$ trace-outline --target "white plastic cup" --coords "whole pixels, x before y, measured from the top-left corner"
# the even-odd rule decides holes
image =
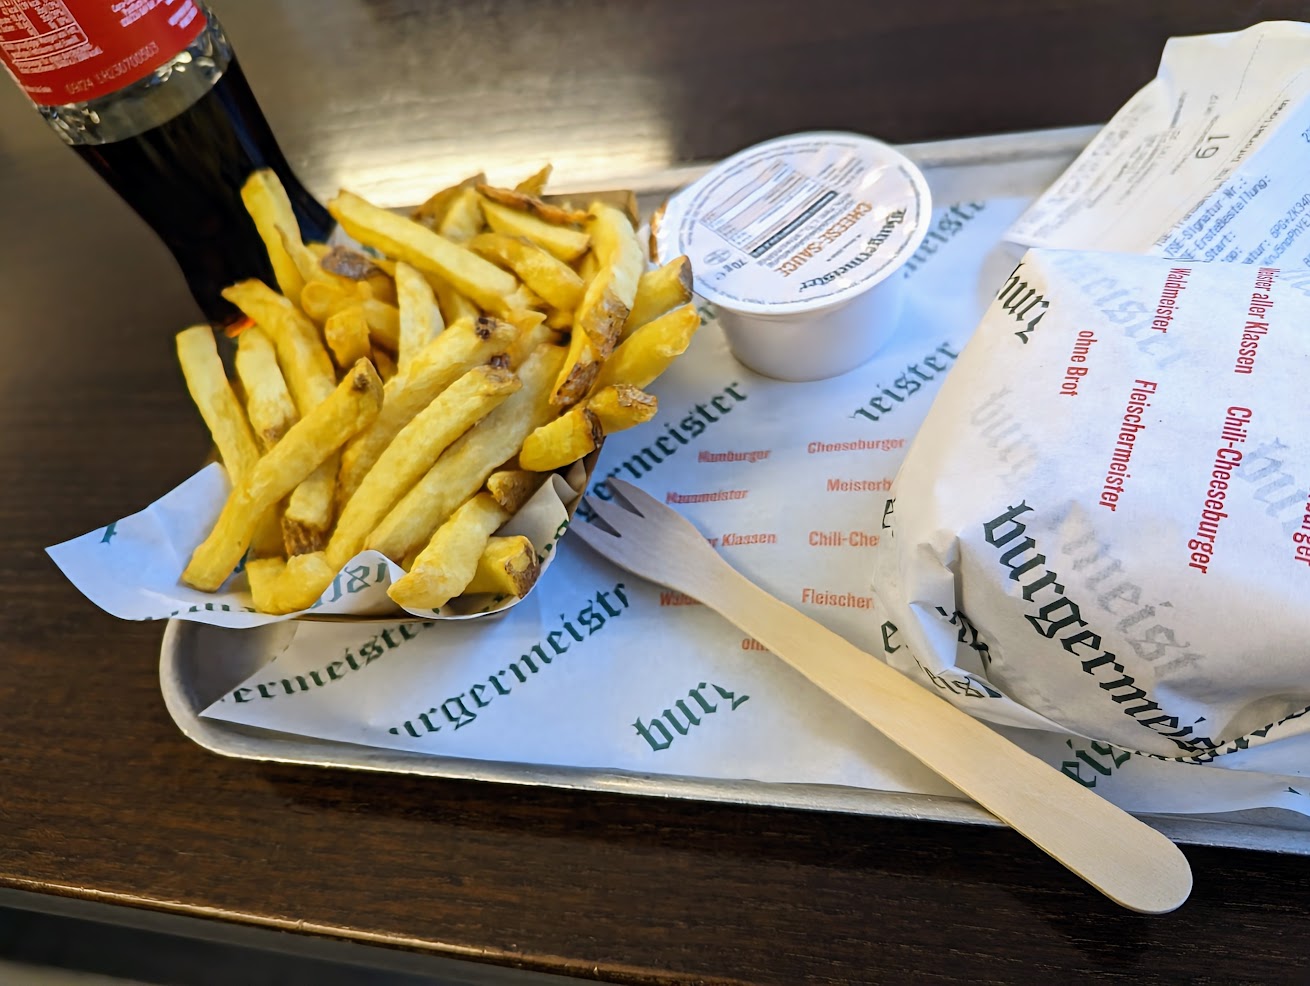
[[[778,138],[739,152],[672,197],[652,229],[657,260],[685,254],[691,259],[696,293],[717,307],[730,351],[747,367],[766,376],[792,381],[824,379],[852,370],[872,358],[895,331],[902,303],[900,268],[922,243],[931,217],[931,195],[921,172],[902,154],[878,140],[851,133],[815,132]]]

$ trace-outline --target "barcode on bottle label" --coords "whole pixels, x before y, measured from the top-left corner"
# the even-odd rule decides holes
[[[37,105],[59,105],[90,100],[110,93],[144,77],[185,49],[206,25],[206,18],[192,0],[126,0],[96,5],[81,4],[75,17],[65,0],[0,0],[0,60],[20,86]]]

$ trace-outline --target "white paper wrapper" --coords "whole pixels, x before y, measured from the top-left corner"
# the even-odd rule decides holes
[[[376,617],[404,612],[386,594],[387,587],[405,571],[396,562],[375,551],[361,551],[341,571],[316,604],[308,610],[276,617],[254,611],[244,573],[238,570],[217,593],[204,593],[182,584],[178,579],[193,551],[212,528],[230,488],[223,467],[213,463],[140,512],[46,550],[68,578],[97,606],[122,619],[141,620],[177,618],[234,628],[259,626],[307,615]],[[498,534],[525,534],[537,549],[543,570],[553,563],[556,544],[567,528],[570,508],[577,502],[586,476],[582,464],[575,464],[566,474],[552,476]],[[510,608],[520,600],[479,597],[470,613],[449,608],[412,614],[431,619],[469,619]]]
[[[1310,267],[1310,61],[1310,24],[1272,21],[1235,33],[1169,39],[1156,79],[1139,91],[1113,118],[1061,178],[1030,207],[1006,235],[1013,242],[1029,246],[1150,253],[1180,259]]]
[[[1298,287],[1310,274],[1255,265],[1191,264],[1128,255],[1034,250],[1006,280],[930,411],[897,477],[888,549],[878,553],[874,581],[884,617],[883,651],[890,662],[981,718],[1011,726],[1052,729],[1160,758],[1291,775],[1310,774],[1310,440],[1303,408],[1310,298]]]
[[[492,621],[424,627],[295,624],[269,643],[269,665],[231,688],[204,713],[211,718],[344,742],[455,757],[781,783],[829,784],[896,792],[954,794],[941,780],[704,607],[621,572],[566,537],[553,568],[523,605]],[[892,479],[936,392],[1013,262],[996,247],[1001,234],[1027,203],[1027,198],[944,204],[935,211],[928,240],[905,268],[906,308],[901,330],[873,362],[843,377],[810,384],[782,383],[753,375],[733,360],[715,323],[702,329],[687,354],[655,385],[661,410],[654,422],[608,439],[592,487],[610,473],[633,481],[686,514],[749,577],[874,654],[881,654],[888,614],[873,599],[870,576],[887,541],[882,525]],[[1003,730],[1056,768],[1130,810],[1204,812],[1271,805],[1306,810],[1310,803],[1297,777],[1154,760],[1049,728]]]

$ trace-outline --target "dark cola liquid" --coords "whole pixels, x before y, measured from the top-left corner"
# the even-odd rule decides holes
[[[270,167],[284,184],[305,241],[325,241],[334,224],[326,209],[304,190],[287,164],[234,56],[219,80],[205,95],[176,117],[135,136],[111,143],[75,145],[74,149],[148,223],[173,253],[201,309],[214,326],[227,325],[239,315],[219,294],[224,287],[243,278],[257,277],[274,286],[276,282],[263,244],[241,201],[240,188],[252,170]]]

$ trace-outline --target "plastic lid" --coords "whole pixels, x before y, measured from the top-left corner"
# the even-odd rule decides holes
[[[670,200],[654,234],[658,257],[686,254],[691,260],[697,293],[711,302],[739,312],[762,315],[785,315],[828,307],[845,301],[887,278],[922,243],[931,213],[931,195],[921,172],[904,156],[884,143],[858,134],[814,131],[780,138],[751,147],[724,161]]]

